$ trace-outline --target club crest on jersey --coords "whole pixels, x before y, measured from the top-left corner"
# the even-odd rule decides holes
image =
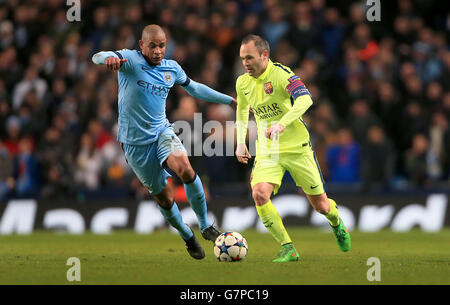
[[[171,81],[171,77],[170,73],[166,73],[165,72],[164,77],[166,83],[170,83]]]
[[[270,95],[271,94],[273,93],[273,87],[271,83],[272,82],[268,82],[264,84],[265,92],[265,93]]]

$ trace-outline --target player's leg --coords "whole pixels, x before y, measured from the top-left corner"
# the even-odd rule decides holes
[[[158,142],[158,157],[161,162],[176,173],[176,174],[183,182],[187,198],[198,219],[200,228],[202,232],[202,236],[206,239],[214,242],[217,237],[221,234],[210,222],[207,216],[207,207],[205,195],[202,183],[200,177],[196,174],[191,165],[187,156],[187,152],[179,139],[175,134],[171,128],[167,128],[160,136]]]
[[[187,250],[192,257],[197,259],[201,259],[205,257],[205,254],[203,249],[196,239],[192,229],[183,222],[182,217],[177,205],[174,201],[174,194],[173,187],[167,184],[163,190],[160,193],[153,195],[155,199],[158,203],[162,214],[165,218],[167,222],[175,228],[176,228],[180,235],[185,241],[186,246]]]
[[[204,238],[213,242],[222,233],[216,229],[210,222],[207,215],[207,205],[203,186],[200,177],[195,172],[192,167],[186,154],[178,152],[175,152],[168,156],[166,163],[168,167],[174,171],[183,182],[187,198],[197,217],[202,234]]]
[[[298,260],[299,256],[285,228],[281,218],[278,212],[270,200],[271,195],[274,189],[274,184],[262,182],[253,186],[252,191],[252,196],[254,200],[258,214],[262,222],[274,238],[282,247],[273,262],[285,262]]]
[[[278,162],[273,162],[269,159],[256,157],[251,177],[252,195],[259,217],[264,225],[274,238],[282,247],[274,261],[275,262],[297,261],[299,256],[285,228],[281,218],[278,212],[270,200],[272,193],[276,193],[281,183],[284,172],[284,170]]]
[[[344,252],[349,251],[351,247],[351,240],[350,235],[343,222],[340,217],[336,202],[332,199],[327,197],[327,195],[325,192],[319,195],[310,195],[306,194],[309,201],[313,207],[316,211],[322,214],[327,218],[335,236],[339,249]]]
[[[331,226],[337,226],[339,223],[339,212],[334,201],[334,200],[328,198],[326,192],[321,193],[323,194],[313,195],[305,193],[312,207],[319,213],[325,216],[328,220]]]
[[[146,186],[150,193],[155,198],[166,221],[176,229],[185,242],[188,251],[191,256],[197,259],[201,259],[205,256],[203,250],[196,240],[192,231],[184,222],[176,204],[173,199],[173,191],[167,183],[167,178],[171,176],[165,170],[160,167],[159,161],[156,157],[156,145],[152,144],[144,146],[136,146],[123,144],[122,147],[124,151],[127,162],[143,185]]]
[[[183,182],[187,198],[199,221],[200,230],[204,230],[211,225],[207,217],[207,208],[203,186],[200,179],[193,169],[186,154],[183,152],[175,152],[167,157],[166,163],[169,168],[174,171]]]
[[[336,203],[334,200],[328,198],[324,188],[324,183],[320,168],[315,157],[314,151],[307,147],[303,153],[294,155],[287,159],[286,165],[297,185],[303,189],[310,203],[315,210],[325,216],[328,220],[335,236],[339,247],[342,251],[348,251],[350,248],[350,236],[343,223],[342,219],[340,218]]]
[[[173,187],[167,184],[163,190],[159,193],[153,195],[159,206],[160,211],[165,218],[168,223],[177,229],[183,239],[186,240],[190,239],[193,235],[189,227],[183,222],[182,217],[179,210],[177,205],[174,201],[174,194]]]

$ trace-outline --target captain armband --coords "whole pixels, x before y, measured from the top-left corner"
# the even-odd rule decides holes
[[[301,96],[306,95],[312,96],[311,95],[309,91],[304,84],[300,79],[298,76],[294,75],[288,79],[289,83],[287,87],[286,86],[286,91],[291,95],[294,100]]]

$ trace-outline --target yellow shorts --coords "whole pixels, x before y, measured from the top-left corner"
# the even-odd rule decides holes
[[[277,155],[258,155],[255,159],[251,177],[251,185],[252,187],[257,184],[263,182],[274,184],[275,186],[273,193],[276,194],[281,185],[282,179],[286,170],[289,171],[297,186],[302,188],[305,193],[309,195],[319,195],[324,193],[324,183],[320,168],[316,159],[315,152],[309,147],[307,147],[298,153],[281,153]]]

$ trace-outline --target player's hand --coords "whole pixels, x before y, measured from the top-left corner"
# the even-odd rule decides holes
[[[231,103],[229,104],[231,108],[235,111],[236,111],[237,105],[237,100],[234,98],[233,98]]]
[[[266,137],[271,140],[278,140],[279,136],[285,129],[286,128],[282,125],[278,123],[266,129],[265,134]]]
[[[252,158],[248,151],[247,146],[244,144],[238,144],[236,150],[236,156],[237,158],[240,163],[248,164],[248,160]]]
[[[115,57],[107,57],[105,61],[105,66],[106,64],[107,68],[113,71],[115,71],[119,70],[122,64],[123,63],[129,61],[126,59],[122,59]]]

